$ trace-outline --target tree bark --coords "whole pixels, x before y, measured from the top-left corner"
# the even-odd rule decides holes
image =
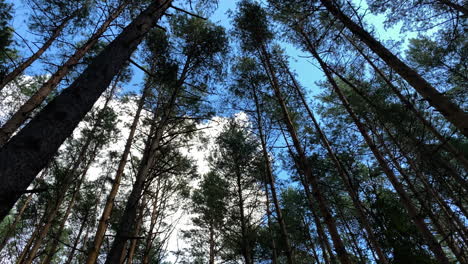
[[[463,134],[468,138],[468,113],[464,112],[463,110],[435,88],[413,69],[408,66],[363,28],[356,23],[339,8],[336,1],[332,0],[319,0],[328,11],[330,13],[342,22],[344,26],[348,29],[363,42],[405,80],[433,107],[438,111]]]
[[[35,61],[49,48],[61,33],[66,26],[76,15],[79,12],[77,11],[64,18],[58,26],[53,30],[52,34],[42,46],[30,57],[14,69],[3,78],[0,82],[0,91],[9,83],[19,76],[19,75]]]
[[[73,84],[55,98],[32,120],[22,130],[0,149],[0,193],[0,219],[4,218],[19,198],[21,194],[33,180],[39,171],[43,169],[52,158],[65,139],[70,136],[75,128],[98,99],[114,77],[121,69],[130,56],[157,20],[162,17],[166,9],[170,6],[171,0],[155,0],[129,25],[124,29],[122,33],[103,50]]]
[[[109,26],[120,14],[124,9],[127,4],[124,2],[111,14],[109,16],[95,33],[79,48],[75,52],[40,88],[6,121],[0,129],[0,146],[4,145],[12,135],[30,116],[35,109],[39,107],[53,90],[66,75],[98,41],[99,39]]]

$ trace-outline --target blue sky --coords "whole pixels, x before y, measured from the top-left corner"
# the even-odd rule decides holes
[[[293,70],[298,74],[298,78],[302,85],[307,88],[309,93],[314,94],[318,93],[315,82],[323,78],[323,74],[315,66],[311,64],[311,60],[307,58],[307,54],[301,52],[291,45],[286,43],[281,43],[290,57],[290,62]],[[13,3],[15,12],[13,20],[13,26],[18,33],[30,42],[29,45],[35,48],[31,41],[37,38],[29,32],[26,24],[27,18],[27,14],[31,11],[19,0],[7,0],[7,2]],[[219,0],[218,8],[209,19],[214,22],[223,26],[229,30],[231,27],[231,22],[227,14],[228,10],[235,10],[237,0]],[[369,13],[366,17],[368,22],[375,26],[377,30],[378,38],[382,40],[395,39],[401,39],[402,37],[399,33],[399,28],[388,29],[384,29],[383,24],[383,16],[374,16]],[[126,90],[137,90],[141,83],[143,75],[140,70],[134,69],[135,76],[131,83],[127,85]],[[27,74],[44,74],[44,66],[40,62],[33,64],[32,68],[27,70]],[[23,45],[21,52],[24,56],[28,56],[32,53]],[[365,2],[359,1],[360,5],[365,4]],[[50,53],[54,53],[52,49]]]

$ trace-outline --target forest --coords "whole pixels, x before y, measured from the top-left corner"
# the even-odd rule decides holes
[[[0,264],[36,264],[61,263],[150,264],[367,264],[468,264],[468,2],[464,0],[65,0],[0,0]]]

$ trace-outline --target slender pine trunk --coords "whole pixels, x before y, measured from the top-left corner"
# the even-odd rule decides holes
[[[423,217],[419,213],[404,189],[404,188],[393,171],[388,165],[385,159],[372,140],[364,126],[352,109],[347,99],[333,78],[329,69],[325,62],[321,58],[314,48],[311,51],[314,58],[319,62],[320,66],[325,74],[329,83],[332,85],[333,89],[338,96],[343,105],[367,143],[385,174],[386,174],[392,185],[398,194],[409,215],[414,222],[416,226],[426,240],[429,247],[440,263],[449,264],[449,261],[442,248],[429,229],[425,222]]]
[[[19,76],[19,75],[42,55],[53,43],[59,36],[70,21],[77,15],[78,11],[77,11],[64,18],[61,22],[53,31],[51,36],[47,40],[34,54],[19,65],[9,73],[4,76],[2,80],[0,80],[0,91],[9,83]]]
[[[257,92],[254,86],[252,94],[254,99],[256,111],[257,119],[257,123],[259,134],[261,140],[262,152],[265,163],[267,180],[265,179],[270,186],[273,202],[277,216],[280,227],[281,234],[285,245],[286,254],[287,260],[289,264],[294,264],[292,249],[289,241],[289,237],[283,215],[280,205],[275,185],[275,181],[267,148],[265,135],[264,134],[262,120]]]
[[[293,141],[293,144],[299,157],[299,163],[301,170],[303,170],[305,175],[312,187],[312,194],[317,202],[321,213],[329,230],[338,257],[343,264],[348,264],[352,263],[349,257],[338,231],[335,220],[333,217],[320,189],[317,178],[313,174],[300,142],[295,128],[292,122],[285,102],[281,93],[279,83],[270,61],[269,54],[264,44],[259,52],[262,59],[264,68],[268,74],[277,100],[280,106],[287,129]]]
[[[144,105],[150,89],[150,85],[146,84],[144,88],[140,97],[136,111],[131,125],[129,134],[127,138],[123,153],[120,159],[119,163],[112,185],[110,192],[106,200],[103,211],[99,220],[98,226],[94,238],[92,245],[88,251],[88,255],[87,257],[86,264],[91,264],[96,263],[99,252],[103,242],[108,225],[109,221],[114,205],[114,201],[120,188],[120,184],[128,158],[131,148],[142,110]]]
[[[395,55],[363,28],[356,23],[339,8],[337,1],[331,0],[319,0],[322,4],[333,16],[341,21],[345,27],[363,42],[405,80],[433,107],[438,111],[463,134],[468,137],[468,113],[464,112],[461,108],[454,103],[450,101],[450,99],[435,88],[413,69],[406,64]]]

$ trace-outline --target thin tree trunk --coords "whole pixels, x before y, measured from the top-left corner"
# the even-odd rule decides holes
[[[365,94],[361,91],[352,83],[347,79],[337,72],[330,68],[328,69],[333,73],[349,86],[367,103],[378,111],[382,111],[380,107],[379,107],[365,96]],[[453,169],[451,169],[450,164],[448,164],[447,169],[451,170],[451,174],[454,179],[460,184],[460,188],[464,189],[468,188],[465,186],[468,186],[468,182],[463,178]],[[418,141],[414,136],[410,136],[411,139],[416,143],[418,143]],[[426,155],[424,151],[423,150],[423,155],[430,159],[430,155]]]
[[[298,174],[306,196],[310,211],[313,217],[314,223],[316,227],[319,240],[322,251],[322,255],[325,263],[328,264],[336,264],[337,262],[336,258],[332,251],[329,241],[319,217],[315,210],[313,198],[309,188],[309,184],[303,172],[300,168],[299,162],[296,158],[293,152],[291,147],[288,142],[284,133],[283,129],[281,127],[282,134],[288,148],[288,151],[293,160],[294,160],[296,169]]]
[[[317,133],[318,133],[323,145],[327,150],[329,156],[335,165],[348,193],[350,196],[354,206],[357,210],[359,221],[363,226],[371,243],[370,245],[379,257],[379,262],[381,263],[388,264],[388,261],[383,251],[374,234],[375,233],[368,220],[363,208],[362,204],[359,199],[358,195],[353,186],[351,176],[348,171],[344,168],[338,158],[335,154],[326,135],[322,130],[312,111],[307,103],[303,94],[297,82],[287,66],[283,65],[293,82],[293,85],[298,95],[308,114],[311,119]]]
[[[123,153],[119,162],[115,177],[114,177],[112,186],[102,213],[100,218],[92,247],[89,249],[86,264],[91,264],[96,263],[99,252],[104,239],[108,224],[114,204],[114,201],[117,195],[120,185],[121,181],[131,148],[140,117],[145,101],[150,89],[150,85],[146,84],[142,92],[142,96],[139,98],[137,109],[134,116],[126,142]]]
[[[150,255],[154,239],[154,235],[153,235],[159,216],[159,209],[158,205],[160,190],[160,184],[161,182],[159,176],[157,181],[156,188],[156,192],[153,199],[153,209],[151,213],[151,215],[150,226],[148,230],[148,234],[146,239],[144,252],[143,255],[143,259],[142,263],[144,264],[148,264],[150,260]]]
[[[61,33],[68,23],[77,15],[78,11],[75,11],[74,13],[64,18],[58,26],[53,30],[52,34],[42,46],[30,57],[6,75],[4,77],[0,82],[0,91],[9,83],[19,76],[19,75],[35,61],[49,48]]]
[[[416,208],[408,196],[402,185],[390,167],[389,167],[384,158],[376,146],[367,132],[364,126],[352,109],[347,99],[333,78],[326,64],[320,57],[316,50],[312,48],[311,52],[313,56],[319,63],[329,82],[345,108],[353,120],[378,162],[380,166],[390,181],[392,185],[399,195],[403,204],[407,210],[408,213],[418,229],[426,240],[430,248],[440,263],[449,264],[449,262],[442,248],[429,229],[424,221],[424,219],[418,212]]]
[[[275,95],[282,110],[282,112],[287,129],[293,141],[293,144],[299,156],[299,163],[306,177],[312,186],[312,193],[319,206],[320,211],[323,216],[331,236],[338,257],[343,264],[350,264],[351,262],[339,234],[335,220],[331,214],[327,204],[320,189],[317,178],[313,175],[307,159],[298,137],[294,126],[290,118],[288,110],[281,93],[278,80],[276,79],[276,75],[271,64],[269,55],[264,45],[260,51],[265,69],[270,77],[271,83],[275,93]]]
[[[305,228],[306,228],[305,237],[308,242],[307,244],[306,242],[307,247],[312,251],[313,255],[314,258],[317,264],[319,264],[321,263],[317,252],[316,249],[314,241],[313,243],[313,238],[311,237],[309,228],[304,216],[302,216],[302,221]],[[326,260],[325,263],[327,263]]]
[[[167,105],[163,106],[160,110],[162,113],[156,110],[151,128],[140,165],[129,198],[128,198],[124,212],[120,220],[112,247],[106,258],[106,264],[110,264],[117,263],[120,259],[124,248],[129,236],[131,236],[134,228],[137,211],[137,206],[142,194],[146,181],[149,176],[150,169],[152,168],[157,160],[159,147],[162,139],[163,133],[172,112],[175,106],[176,100],[182,85],[186,78],[190,60],[188,57],[178,81],[168,101]],[[160,117],[160,122],[156,124],[157,117]]]
[[[209,235],[209,264],[214,264],[215,262],[215,240],[214,235],[215,237],[214,231],[214,227],[212,222],[210,222]]]
[[[60,223],[59,227],[53,240],[52,244],[48,250],[46,257],[43,263],[51,263],[52,259],[57,252],[57,248],[59,244],[60,237],[65,227],[65,225],[71,213],[75,203],[77,196],[79,193],[88,171],[96,154],[97,147],[94,148],[93,158],[89,161],[84,170],[81,177],[76,184],[75,190],[74,190],[64,215]]]
[[[71,264],[74,257],[75,252],[78,246],[78,244],[80,240],[85,227],[90,213],[89,211],[86,211],[85,215],[81,223],[79,231],[75,240],[73,244],[73,246],[67,257],[65,264]]]
[[[0,193],[0,220],[5,217],[24,191],[34,179],[39,171],[43,169],[53,157],[64,140],[70,136],[75,128],[108,86],[114,76],[118,73],[153,25],[161,18],[172,1],[168,0],[154,0],[133,22],[124,29],[122,33],[103,50],[73,84],[55,98],[12,139],[0,149]]]
[[[241,180],[241,175],[238,168],[237,167],[236,173],[237,195],[238,201],[237,201],[239,209],[240,214],[239,219],[241,227],[241,250],[244,260],[246,264],[253,264],[251,257],[250,241],[247,238],[247,220],[245,216],[244,208],[244,204],[243,191]],[[235,163],[238,164],[240,163]]]
[[[128,252],[127,264],[132,264],[134,256],[135,250],[136,250],[139,239],[137,238],[139,235],[143,221],[144,215],[144,211],[146,204],[146,197],[145,195],[141,202],[140,211],[140,215],[137,221],[137,223],[133,236],[134,238],[131,240],[130,245]]]
[[[430,121],[425,118],[422,114],[400,91],[387,77],[367,55],[349,38],[346,35],[345,37],[369,64],[374,70],[384,81],[391,89],[399,99],[405,106],[408,109],[415,114],[415,115],[428,130],[438,139],[441,144],[442,148],[451,153],[464,167],[468,170],[468,159],[457,149],[448,141],[448,139],[441,135],[437,129],[433,125]]]
[[[289,264],[294,264],[293,255],[288,236],[289,237],[286,226],[283,216],[282,210],[280,206],[277,194],[275,185],[275,181],[269,157],[266,143],[266,139],[263,130],[262,119],[260,111],[259,101],[255,87],[254,86],[252,94],[254,98],[256,110],[259,135],[261,141],[263,157],[265,162],[266,172],[267,179],[264,180],[269,183],[270,187],[273,201],[279,224],[282,237],[285,244],[285,248],[287,260]]]
[[[444,229],[439,221],[432,211],[429,204],[428,206],[425,199],[421,196],[419,192],[411,181],[407,174],[404,170],[400,165],[397,159],[386,146],[384,142],[382,137],[376,131],[372,131],[377,137],[384,149],[386,153],[390,158],[409,188],[410,191],[412,192],[416,199],[420,204],[422,209],[428,216],[432,223],[435,227],[440,236],[447,238],[446,241],[447,244],[454,254],[460,263],[465,263],[464,257],[461,252],[462,252],[456,245],[451,242],[454,242],[449,240],[450,235]]]
[[[447,120],[460,130],[461,133],[468,137],[468,115],[448,98],[435,88],[413,69],[407,65],[383,45],[368,32],[353,21],[338,7],[337,1],[331,0],[320,0],[323,6],[334,16],[342,22],[344,26],[348,29],[363,42],[405,80],[433,107],[443,115],[444,115]]]
[[[4,145],[16,130],[29,118],[33,111],[41,105],[47,97],[66,75],[86,54],[98,41],[99,39],[109,26],[120,14],[124,9],[127,4],[124,2],[111,14],[109,16],[95,33],[79,48],[75,52],[40,88],[6,121],[0,129],[0,146]]]

